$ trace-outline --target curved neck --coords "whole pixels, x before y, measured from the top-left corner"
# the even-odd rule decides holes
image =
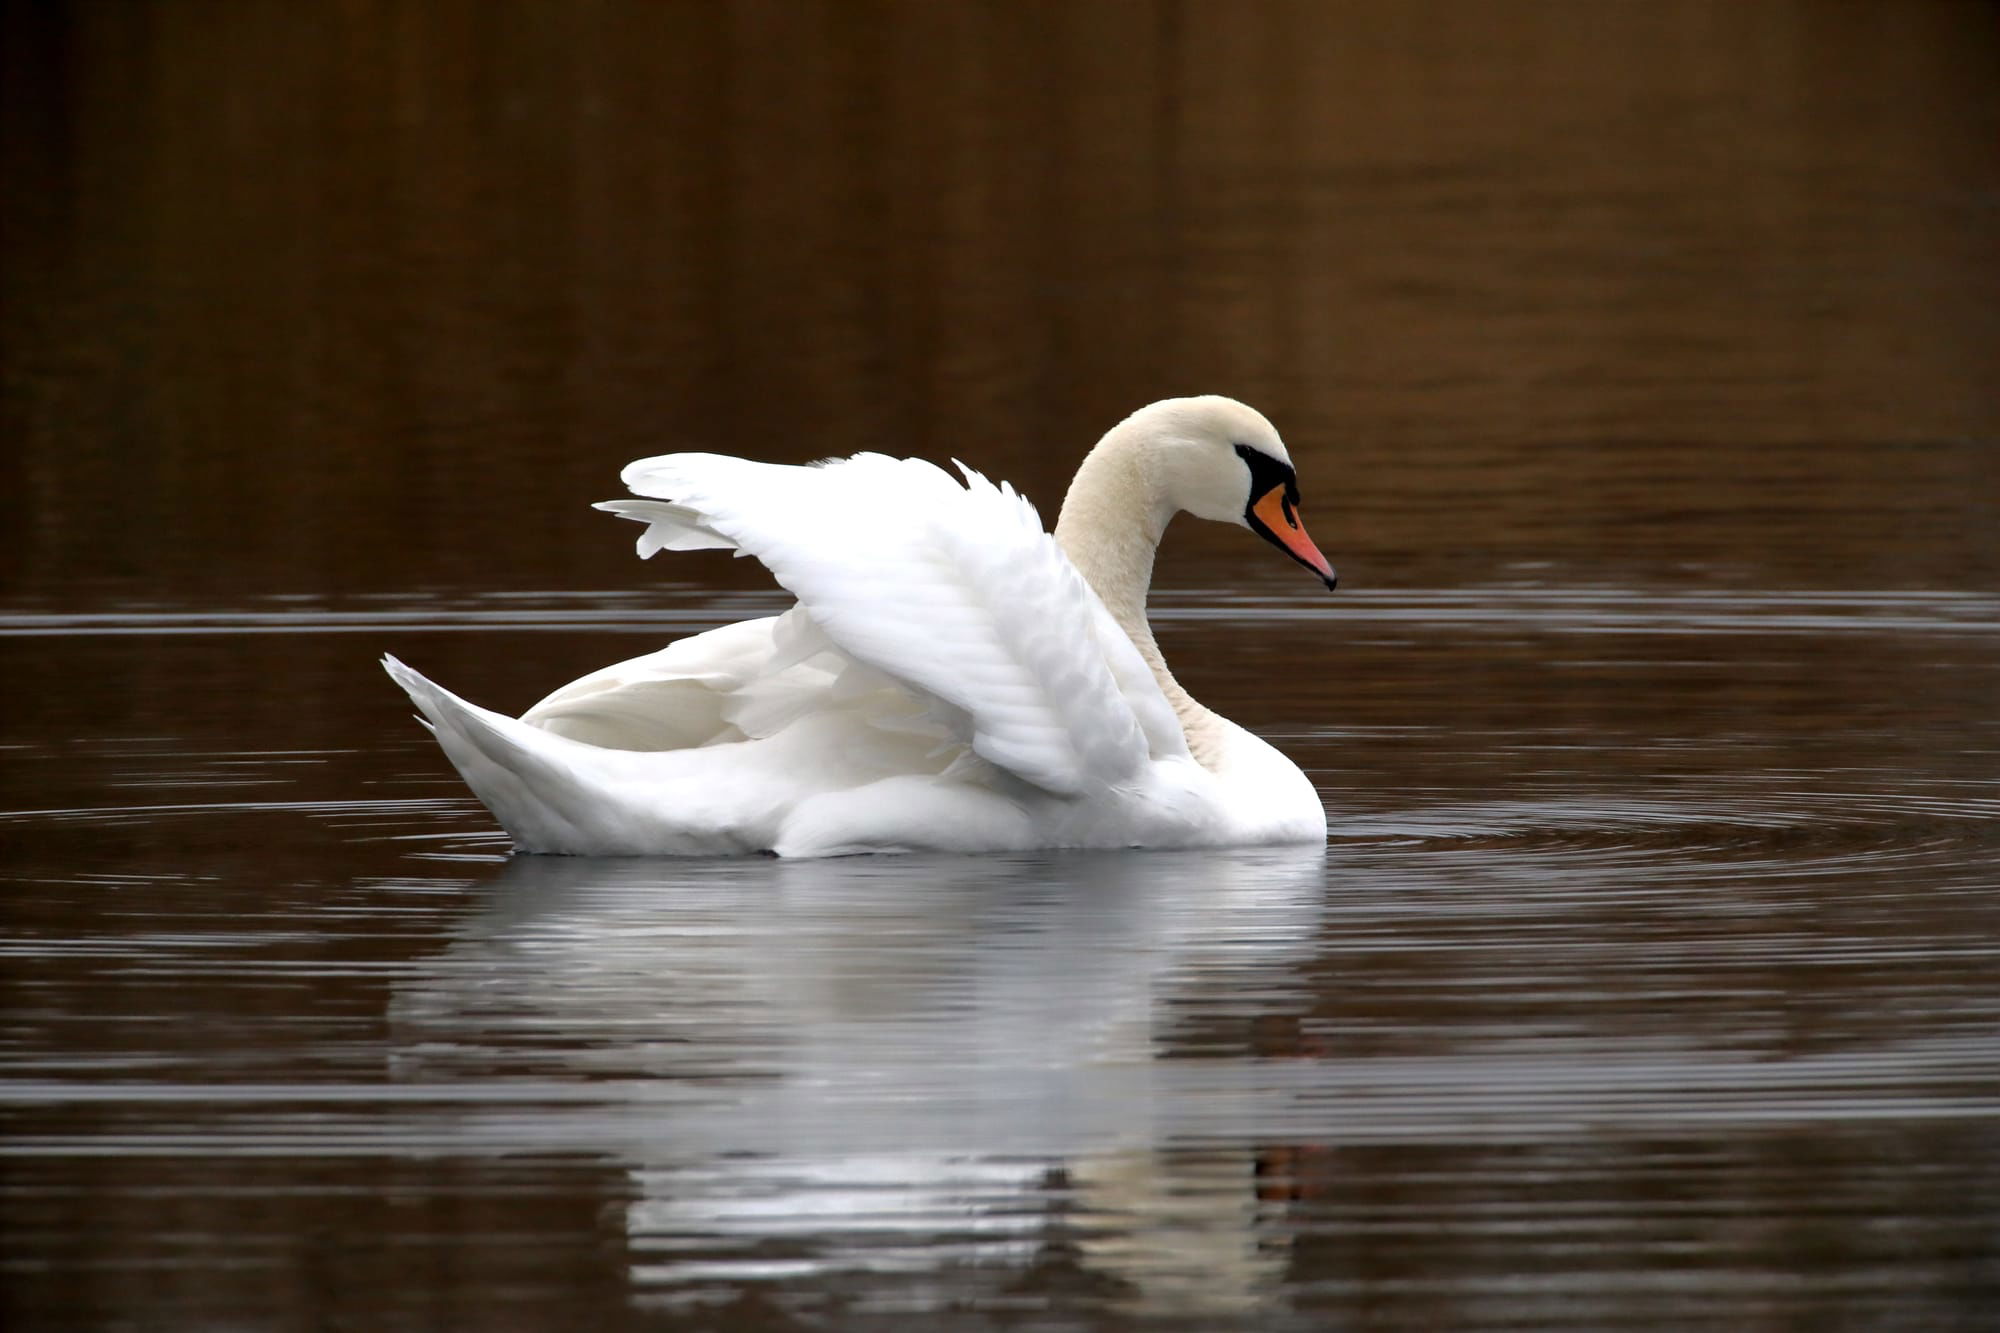
[[[1054,532],[1056,540],[1148,664],[1164,696],[1176,712],[1195,758],[1208,766],[1217,740],[1217,716],[1193,699],[1170,673],[1150,628],[1147,603],[1157,547],[1175,511],[1145,467],[1137,441],[1115,428],[1086,456],[1066,494]]]

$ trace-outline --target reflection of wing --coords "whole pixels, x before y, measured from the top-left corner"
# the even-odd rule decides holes
[[[674,454],[634,462],[622,474],[630,489],[648,500],[606,502],[604,509],[647,523],[639,551],[730,545],[762,561],[841,651],[950,706],[964,722],[976,754],[1045,790],[1068,796],[1127,779],[1150,757],[1186,754],[1184,734],[1152,675],[1023,498],[967,469],[963,487],[930,463],[867,454],[817,467],[790,467],[704,454]]]
[[[1160,1062],[1168,998],[1209,985],[1238,997],[1286,994],[1271,978],[1311,947],[1324,853],[1313,847],[1208,853],[1109,853],[839,861],[734,860],[679,863],[516,857],[492,887],[491,907],[425,976],[398,987],[390,1013],[408,1076],[576,1077],[634,1109],[588,1108],[567,1131],[559,1108],[536,1124],[537,1145],[621,1155],[641,1193],[626,1212],[639,1279],[653,1287],[764,1278],[775,1247],[802,1273],[929,1269],[973,1260],[1005,1283],[1035,1265],[1057,1231],[1111,1282],[1218,1313],[1264,1282],[1280,1251],[1260,1251],[1250,1160],[1238,1149],[1160,1152],[1185,1115],[1212,1138],[1215,1102],[1173,1094],[1161,1079],[1190,1062]]]

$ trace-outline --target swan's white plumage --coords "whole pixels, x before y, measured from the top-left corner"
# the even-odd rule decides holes
[[[919,847],[974,851],[1056,846],[1201,845],[1324,837],[1324,814],[1304,775],[1268,745],[1188,700],[1157,662],[1138,589],[1139,646],[1125,589],[1115,614],[1022,497],[961,465],[962,482],[928,462],[869,454],[802,468],[692,452],[638,460],[622,476],[637,498],[598,506],[644,524],[638,551],[729,549],[758,558],[799,601],[786,614],[722,628],[580,678],[514,720],[469,704],[390,658],[388,664],[469,784],[524,850],[601,854],[705,854],[768,850],[798,856]],[[1199,729],[1201,763],[1190,750],[1189,729]]]
[[[1186,753],[1186,742],[1156,684],[1140,669],[1130,644],[1044,528],[1032,504],[967,468],[963,485],[929,462],[870,454],[806,469],[703,454],[677,454],[635,462],[622,475],[637,494],[671,501],[670,514],[634,513],[627,501],[602,506],[649,523],[639,543],[640,554],[712,535],[760,559],[839,649],[959,711],[975,754],[1047,792],[1072,796],[1130,778],[1147,759]],[[1110,659],[1121,652],[1132,659],[1117,673]]]

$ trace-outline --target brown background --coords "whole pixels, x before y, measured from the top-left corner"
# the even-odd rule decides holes
[[[17,591],[49,598],[468,587],[623,587],[636,579],[622,534],[586,511],[629,457],[690,446],[794,460],[871,448],[963,459],[1020,482],[1051,514],[1072,462],[1109,423],[1153,397],[1222,390],[1264,408],[1299,453],[1320,538],[1355,587],[1479,581],[1510,560],[1558,560],[1572,577],[1679,577],[1677,559],[1784,585],[1989,584],[1995,575],[2000,411],[2000,24],[1987,3],[1648,3],[1584,0],[1291,3],[285,3],[7,5],[0,314],[6,369],[0,568]],[[1823,516],[1804,545],[1766,520],[1789,508]]]

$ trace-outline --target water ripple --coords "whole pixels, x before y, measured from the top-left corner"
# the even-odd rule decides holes
[[[2000,598],[1989,594],[1922,590],[1799,590],[1667,591],[1618,587],[1527,587],[1503,585],[1485,588],[1344,590],[1335,598],[1303,598],[1295,592],[1158,588],[1148,605],[1155,621],[1340,622],[1359,624],[1417,624],[1465,630],[1696,635],[1917,633],[1986,635],[2000,633]],[[188,607],[154,604],[75,612],[22,609],[0,612],[0,637],[106,635],[321,634],[372,632],[553,631],[683,634],[783,610],[792,599],[780,590],[716,593],[699,589],[664,587],[651,589],[468,595],[429,593],[369,598],[370,605],[328,604],[303,597],[272,598],[247,607]]]

